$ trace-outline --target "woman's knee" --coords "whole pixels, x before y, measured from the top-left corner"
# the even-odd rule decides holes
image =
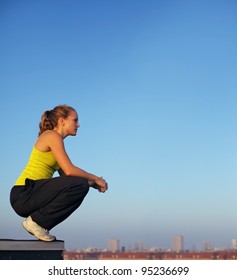
[[[80,186],[83,190],[86,196],[87,192],[88,194],[89,188],[90,188],[89,183],[87,179],[82,178],[82,185]]]
[[[85,196],[88,192],[90,187],[87,179],[79,177],[74,177],[74,186],[75,186],[77,190],[79,195],[83,195]]]

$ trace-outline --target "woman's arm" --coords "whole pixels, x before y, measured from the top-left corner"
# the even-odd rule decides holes
[[[107,185],[106,181],[101,177],[99,177],[91,173],[89,173],[82,169],[74,165],[71,161],[65,150],[64,143],[62,138],[56,131],[55,133],[51,133],[46,136],[48,136],[46,141],[48,146],[52,152],[56,160],[59,165],[61,170],[61,174],[68,176],[78,176],[86,179],[93,182],[101,187],[105,188]]]
[[[60,168],[58,171],[59,175],[62,176],[66,176],[62,169]]]
[[[99,192],[103,192],[103,194],[106,190],[107,192],[108,186],[106,182],[106,185],[102,186],[99,185],[94,181],[89,180],[88,182],[90,187],[91,187],[98,190]],[[66,176],[62,169],[60,168],[58,171],[59,175],[62,176]]]

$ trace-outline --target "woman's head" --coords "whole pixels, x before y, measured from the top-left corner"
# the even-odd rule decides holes
[[[69,116],[70,113],[75,112],[76,112],[76,110],[70,106],[64,105],[59,105],[54,108],[55,109],[45,111],[42,115],[41,117],[41,121],[39,124],[39,130],[40,128],[39,135],[41,135],[44,131],[48,130],[52,130],[58,126],[58,122],[60,118],[65,119]]]

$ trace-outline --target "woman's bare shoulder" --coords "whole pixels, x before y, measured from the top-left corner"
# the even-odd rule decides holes
[[[47,151],[51,150],[51,146],[57,142],[63,142],[62,138],[56,131],[50,130],[46,130],[48,131],[43,132],[38,138],[35,144],[35,147],[40,150],[43,151]]]

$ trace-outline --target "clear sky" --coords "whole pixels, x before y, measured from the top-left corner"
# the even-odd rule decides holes
[[[66,248],[107,247],[107,239],[120,239],[121,245],[128,246],[141,239],[147,247],[170,247],[172,237],[176,234],[183,234],[186,248],[201,247],[205,240],[217,247],[230,246],[231,239],[237,239],[237,134],[236,130],[237,112],[237,2],[233,0],[82,0],[44,0],[36,1],[0,0],[0,82],[1,106],[0,217],[1,221],[0,238],[14,238],[21,239],[32,238],[21,226],[22,218],[15,214],[9,203],[9,191],[26,163],[38,132],[38,123],[43,112],[59,104],[69,104],[77,109],[81,126],[77,136],[65,139],[66,149],[74,164],[88,171],[105,177],[110,185],[108,193],[101,194],[92,189],[81,207],[67,220],[53,229],[52,234],[65,241]]]

